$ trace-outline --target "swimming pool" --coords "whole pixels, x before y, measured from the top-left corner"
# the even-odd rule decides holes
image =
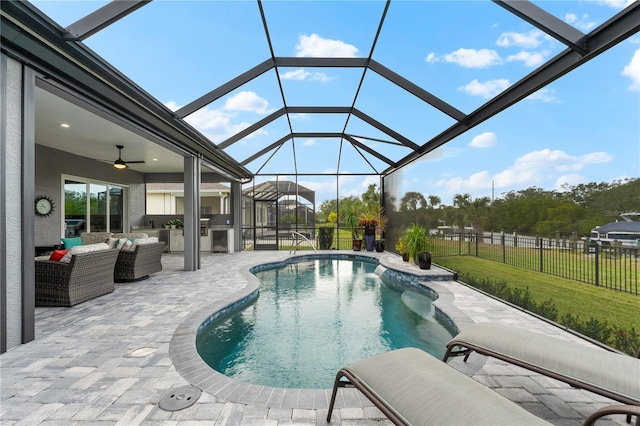
[[[199,354],[212,368],[236,380],[272,387],[322,389],[331,387],[336,373],[341,367],[357,360],[390,350],[408,346],[419,347],[438,357],[442,357],[446,342],[450,340],[455,330],[442,314],[438,314],[431,303],[433,297],[426,288],[415,284],[401,284],[394,274],[375,273],[378,263],[371,258],[329,257],[324,256],[259,266],[251,271],[260,279],[260,296],[208,325],[198,333],[196,344]]]

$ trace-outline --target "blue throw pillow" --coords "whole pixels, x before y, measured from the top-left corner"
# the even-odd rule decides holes
[[[75,246],[78,246],[83,245],[82,239],[79,237],[74,237],[70,238],[60,238],[64,245],[64,248],[68,250]]]

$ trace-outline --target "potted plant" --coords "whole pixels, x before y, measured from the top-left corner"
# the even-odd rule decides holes
[[[408,262],[409,260],[409,255],[406,249],[403,238],[402,237],[398,239],[398,241],[395,246],[396,251],[402,256],[403,261]]]
[[[376,251],[381,252],[385,251],[385,242],[384,233],[386,229],[388,222],[388,218],[385,214],[384,209],[381,205],[377,204],[372,208],[372,212],[374,216],[376,223]]]
[[[361,216],[358,222],[358,227],[364,228],[364,232],[365,246],[367,251],[373,251],[375,243],[376,235],[375,236],[377,222],[372,212],[368,212],[361,215]]]
[[[415,264],[419,265],[421,269],[429,269],[431,261],[431,253],[427,251],[428,249],[428,242],[425,228],[415,223],[406,228],[401,238],[409,255],[410,260]]]
[[[352,247],[354,251],[360,251],[361,249],[362,241],[360,235],[360,230],[358,227],[358,218],[356,210],[352,205],[342,211],[342,222],[345,226],[351,230],[352,238]]]

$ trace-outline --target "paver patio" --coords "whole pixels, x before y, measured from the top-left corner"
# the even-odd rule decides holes
[[[243,393],[232,398],[246,403],[231,402],[205,391],[193,406],[179,411],[164,411],[158,407],[159,400],[170,390],[189,384],[175,368],[169,349],[174,332],[189,317],[216,303],[236,300],[247,282],[240,271],[247,266],[291,257],[288,252],[262,251],[247,251],[230,254],[203,254],[201,270],[193,272],[183,272],[183,257],[179,254],[163,254],[164,270],[143,281],[116,285],[115,292],[70,308],[36,308],[36,340],[0,355],[1,393],[0,421],[2,425],[156,425],[315,425],[325,424],[329,390],[311,391],[313,402],[309,402],[309,391],[285,390],[282,395],[264,392]],[[473,354],[467,364],[456,358],[450,364],[537,415],[557,425],[579,425],[587,415],[612,402],[605,398],[508,364]],[[436,281],[428,284],[441,295],[438,305],[462,323],[485,321],[503,321],[576,341],[581,339],[555,326],[479,293],[455,281]],[[332,424],[349,425],[390,424],[382,414],[360,395],[354,391],[345,393],[333,414]],[[396,255],[375,252],[367,254],[384,258],[387,263],[405,267]],[[623,416],[600,424],[625,424]],[[273,402],[279,397],[280,405]]]

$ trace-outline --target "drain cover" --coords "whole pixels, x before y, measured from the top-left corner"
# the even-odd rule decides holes
[[[201,394],[201,390],[193,386],[184,386],[170,391],[159,401],[159,408],[166,411],[178,411],[189,407],[195,403],[199,398]]]

